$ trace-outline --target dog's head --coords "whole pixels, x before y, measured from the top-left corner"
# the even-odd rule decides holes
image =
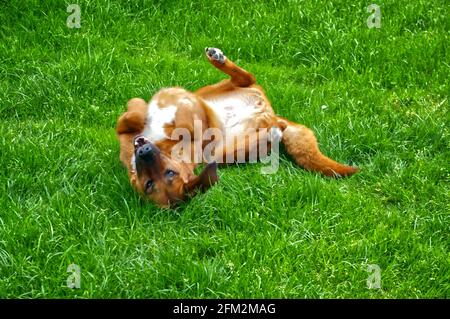
[[[210,187],[218,180],[217,171],[217,165],[215,162],[208,164],[198,176],[193,173],[194,165],[172,159],[169,155],[165,154],[155,145],[143,136],[138,136],[134,138],[135,174],[133,184],[140,193],[160,206],[168,206],[176,204],[185,199],[187,195],[194,194],[196,190],[205,191]]]

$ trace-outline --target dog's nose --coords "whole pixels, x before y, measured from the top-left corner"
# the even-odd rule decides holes
[[[137,153],[138,153],[139,158],[147,162],[150,162],[154,160],[154,150],[151,144],[149,143],[147,143],[139,148]]]

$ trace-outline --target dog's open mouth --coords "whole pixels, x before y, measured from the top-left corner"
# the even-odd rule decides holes
[[[143,136],[141,134],[140,136],[136,136],[134,140],[134,147],[136,151],[139,147],[140,147],[150,142],[149,141],[149,140]]]

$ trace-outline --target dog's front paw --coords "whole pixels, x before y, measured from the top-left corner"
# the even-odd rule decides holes
[[[215,61],[221,64],[224,64],[226,58],[221,50],[217,48],[207,48],[209,47],[205,48],[205,52],[207,56],[210,61]]]

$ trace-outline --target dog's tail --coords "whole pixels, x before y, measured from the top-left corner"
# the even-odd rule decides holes
[[[310,129],[302,125],[296,124],[278,116],[277,125],[283,131],[282,140],[288,153],[293,157],[296,163],[307,170],[319,172],[327,176],[338,177],[351,176],[359,170],[357,167],[347,166],[339,163],[323,155],[319,149],[315,135]]]

